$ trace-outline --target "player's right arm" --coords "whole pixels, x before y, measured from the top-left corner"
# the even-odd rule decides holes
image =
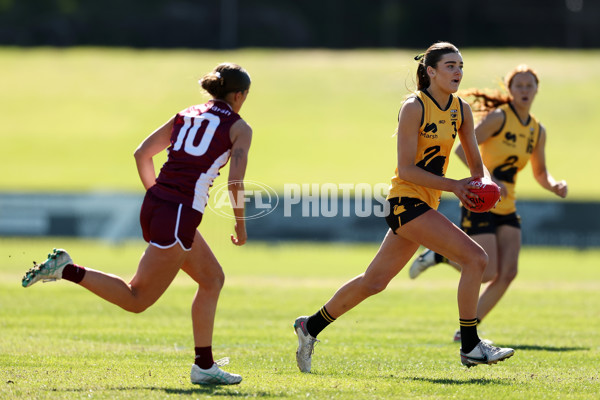
[[[504,124],[505,120],[505,115],[503,111],[499,109],[496,109],[488,114],[479,122],[475,128],[475,136],[478,144],[483,143],[500,130]],[[466,166],[468,165],[464,149],[460,143],[455,150],[456,154]],[[501,188],[501,195],[503,198],[508,194],[505,186],[502,182],[497,180],[492,176],[489,177]]]
[[[228,188],[231,196],[234,215],[236,220],[235,225],[235,229],[236,235],[231,235],[231,239],[233,244],[240,246],[246,242],[247,238],[245,223],[245,204],[243,200],[244,184],[243,180],[245,175],[248,159],[248,155],[252,137],[252,129],[244,120],[240,119],[233,124],[230,130],[230,138],[232,142],[230,168],[229,166]]]
[[[173,117],[163,125],[157,129],[142,142],[135,151],[134,155],[139,176],[146,190],[153,186],[156,181],[156,174],[153,160],[153,156],[159,153],[165,149],[170,145],[170,140],[175,117]]]

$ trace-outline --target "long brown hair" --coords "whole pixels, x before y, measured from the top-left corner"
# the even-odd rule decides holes
[[[507,74],[504,80],[504,91],[498,90],[492,90],[470,89],[460,93],[462,97],[473,97],[471,104],[474,112],[479,113],[486,114],[504,104],[510,103],[513,99],[509,91],[515,76],[521,73],[530,73],[534,78],[537,86],[539,83],[539,79],[537,73],[530,67],[524,64],[521,64],[516,67]]]
[[[239,65],[231,63],[222,63],[215,67],[213,71],[205,75],[199,82],[203,89],[216,99],[225,99],[226,95],[232,92],[243,92],[250,88],[251,80],[249,74]]]
[[[430,84],[430,79],[427,73],[427,67],[430,66],[436,68],[443,55],[450,53],[460,54],[459,50],[452,44],[448,42],[437,42],[432,45],[423,53],[416,56],[414,60],[419,61],[416,74],[417,78],[417,90],[425,90]]]

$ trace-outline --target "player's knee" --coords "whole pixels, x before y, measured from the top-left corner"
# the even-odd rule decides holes
[[[379,280],[371,281],[363,280],[362,285],[361,283],[361,288],[363,292],[366,296],[372,296],[381,292],[386,289],[388,282],[383,281]]]
[[[220,291],[224,285],[225,279],[225,275],[223,270],[221,266],[217,263],[210,267],[204,275],[204,278],[198,282],[202,289],[207,290],[215,290]]]
[[[145,311],[148,307],[149,306],[138,306],[140,307],[136,307],[131,310],[132,313],[139,314]]]
[[[225,277],[223,273],[215,274],[205,279],[198,283],[198,292],[204,297],[218,297],[224,285]]]
[[[141,296],[138,292],[135,297],[134,301],[128,304],[126,308],[124,307],[127,311],[137,314],[142,313],[155,303],[158,297],[154,298],[154,296]]]
[[[479,249],[467,255],[462,263],[463,269],[467,269],[476,273],[483,275],[489,261],[487,253],[483,249]]]
[[[215,276],[214,281],[214,287],[220,291],[223,287],[225,282],[225,275],[221,269],[220,273]]]
[[[148,309],[152,304],[148,304],[139,302],[135,302],[135,303],[130,304],[123,307],[126,311],[137,314],[141,313]]]
[[[516,277],[518,272],[517,268],[509,268],[511,269],[502,270],[497,279],[508,284],[510,284]]]
[[[491,282],[492,281],[496,280],[497,276],[498,276],[496,272],[488,273],[486,270],[483,275],[481,281],[483,283]]]
[[[208,279],[204,282],[204,289],[210,291],[215,291],[220,292],[224,285],[225,281],[225,276],[222,270],[218,271],[220,272],[214,274]]]
[[[497,279],[498,275],[497,267],[494,265],[489,265],[489,263],[482,277],[482,283],[486,283]]]
[[[474,261],[475,262],[478,269],[483,273],[485,270],[488,264],[489,260],[489,258],[486,252],[482,249],[481,251],[478,251]]]

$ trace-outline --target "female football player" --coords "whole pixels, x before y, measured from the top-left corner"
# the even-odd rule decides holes
[[[508,96],[498,91],[493,93],[477,90],[466,91],[465,96],[474,96],[474,106],[485,115],[474,130],[485,166],[491,172],[492,178],[501,189],[502,198],[495,208],[485,213],[473,213],[462,207],[461,228],[487,252],[489,259],[487,267],[483,275],[482,282],[489,282],[479,299],[477,311],[478,322],[482,320],[499,301],[517,275],[519,254],[521,245],[520,217],[516,212],[516,203],[515,185],[518,173],[531,160],[533,174],[536,180],[542,187],[562,198],[567,196],[567,183],[563,181],[556,181],[547,170],[545,155],[546,130],[530,112],[533,101],[537,93],[539,80],[535,71],[525,65],[519,65],[506,76],[505,84],[509,91]],[[461,262],[451,257],[445,257],[436,251],[426,250],[412,264],[409,273],[413,279],[430,267],[446,261],[459,270]],[[455,152],[463,162],[467,162],[464,146],[459,146]],[[460,341],[460,331],[456,331],[454,341]]]
[[[195,384],[236,384],[242,381],[242,376],[222,371],[212,357],[212,337],[217,301],[224,282],[224,273],[208,245],[197,229],[201,221],[208,197],[208,191],[219,171],[230,159],[229,188],[235,200],[244,188],[243,182],[252,134],[251,128],[238,114],[248,95],[251,81],[247,72],[238,65],[226,63],[219,65],[199,81],[200,85],[212,98],[207,103],[190,107],[178,113],[144,140],[136,150],[134,156],[141,181],[147,191],[140,211],[140,220],[144,238],[149,244],[142,256],[135,277],[128,283],[116,276],[76,265],[65,250],[55,249],[45,262],[29,270],[22,279],[22,286],[28,287],[39,281],[63,279],[75,282],[104,299],[130,312],[140,313],[155,303],[171,283],[181,268],[199,285],[192,303],[192,321],[196,356],[191,372],[191,382]],[[244,203],[233,204],[235,217],[235,236],[231,235],[232,244],[242,246],[247,238],[244,217]],[[152,157],[166,149],[169,156],[157,178]]]
[[[406,100],[400,109],[397,133],[397,167],[388,198],[390,212],[386,220],[390,227],[379,250],[365,272],[344,284],[325,305],[312,316],[302,316],[295,319],[294,327],[299,343],[296,355],[298,367],[303,372],[310,372],[312,355],[317,336],[324,328],[367,298],[384,290],[393,277],[397,275],[421,244],[460,262],[463,267],[458,287],[459,319],[462,333],[461,362],[467,366],[496,363],[513,355],[514,349],[493,347],[478,338],[476,323],[477,302],[482,274],[487,264],[487,255],[483,249],[437,210],[441,191],[453,192],[463,203],[472,205],[468,182],[487,173],[482,162],[473,131],[473,116],[468,104],[455,95],[463,76],[463,59],[457,48],[449,43],[435,43],[424,54],[416,57],[419,62],[417,70],[417,91]],[[449,157],[456,135],[463,145],[471,176],[458,180],[444,177]]]

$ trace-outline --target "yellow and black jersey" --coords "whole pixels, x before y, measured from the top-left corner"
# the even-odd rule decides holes
[[[426,90],[422,91],[417,91],[414,95],[422,106],[423,112],[418,135],[417,153],[415,159],[415,165],[435,175],[444,176],[446,172],[449,158],[455,139],[463,121],[463,109],[462,102],[459,97],[453,94],[449,98],[448,103],[441,107]],[[410,197],[424,200],[432,209],[437,209],[440,201],[441,191],[425,187],[400,179],[396,168],[395,175],[392,180],[388,199],[402,197]]]
[[[516,211],[516,198],[515,187],[517,175],[526,165],[539,139],[541,127],[537,119],[529,114],[527,122],[523,123],[510,103],[497,107],[504,112],[505,119],[502,127],[489,138],[479,145],[483,162],[495,179],[503,182],[507,189],[508,195],[501,200],[491,212],[502,215],[506,215]]]

